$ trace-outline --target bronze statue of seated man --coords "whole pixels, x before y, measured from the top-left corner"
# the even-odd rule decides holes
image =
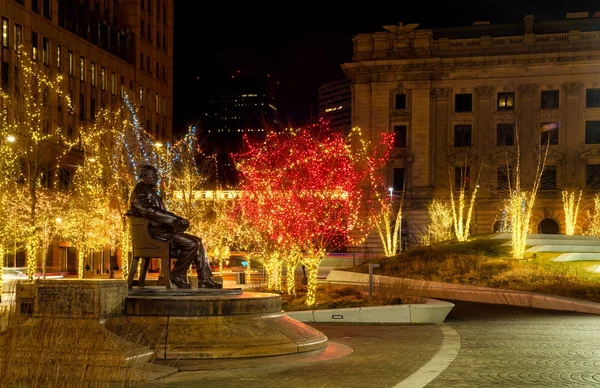
[[[151,221],[149,225],[149,234],[154,238],[168,242],[172,257],[178,257],[171,272],[171,282],[178,288],[192,288],[187,281],[187,272],[192,263],[195,261],[199,288],[222,288],[222,284],[215,282],[212,278],[212,273],[201,238],[184,232],[189,228],[189,221],[166,210],[161,198],[156,191],[158,180],[158,171],[154,166],[146,165],[141,168],[140,175],[140,180],[135,187],[130,197],[130,215],[146,218]]]

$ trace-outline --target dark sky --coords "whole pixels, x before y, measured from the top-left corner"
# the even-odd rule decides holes
[[[295,1],[264,2],[258,1],[220,1],[176,0],[175,4],[174,59],[174,127],[176,131],[184,127],[195,117],[199,116],[198,101],[210,82],[218,77],[231,75],[236,70],[268,73],[280,82],[277,105],[281,113],[296,125],[301,125],[310,119],[311,107],[317,102],[318,88],[324,83],[344,77],[339,65],[352,59],[352,37],[357,34],[383,31],[382,25],[405,23],[418,23],[424,28],[471,25],[475,21],[489,20],[494,24],[522,21],[524,15],[533,14],[537,20],[562,19],[567,12],[600,11],[600,3],[596,7],[593,0],[533,1],[490,0],[468,1],[383,1],[375,0],[359,2]]]

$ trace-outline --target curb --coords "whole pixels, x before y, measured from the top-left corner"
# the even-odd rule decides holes
[[[418,289],[420,294],[424,297],[494,304],[499,304],[553,310],[577,312],[600,315],[600,303],[571,298],[531,292],[497,289],[475,286],[461,285],[429,281],[399,278],[379,275],[374,275],[374,281],[393,282],[402,282],[413,288]],[[324,283],[354,284],[367,285],[369,280],[369,274],[332,270]]]
[[[442,323],[455,304],[449,302],[432,299],[428,299],[426,303],[420,304],[360,307],[317,310],[295,311],[285,312],[289,317],[305,323],[406,323],[415,324]]]

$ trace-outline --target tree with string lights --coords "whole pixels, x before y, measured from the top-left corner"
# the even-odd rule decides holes
[[[241,189],[245,194],[239,201],[257,229],[267,234],[272,241],[282,245],[284,251],[293,248],[302,253],[303,261],[309,272],[306,304],[311,305],[315,304],[317,272],[319,264],[327,252],[343,246],[349,242],[353,231],[361,226],[359,210],[364,198],[362,188],[370,173],[365,167],[365,160],[356,160],[350,141],[343,135],[318,126],[294,131],[268,134],[264,142],[256,144],[246,141],[247,150],[233,157],[242,178]],[[366,164],[381,165],[387,161],[383,158],[370,160]],[[296,269],[288,267],[288,273]]]
[[[60,126],[54,127],[52,115],[56,110],[60,112],[71,107],[70,99],[64,91],[62,75],[58,74],[54,76],[48,75],[42,68],[42,64],[34,60],[23,50],[19,49],[16,53],[14,84],[12,93],[3,95],[1,107],[4,131],[14,137],[14,149],[22,164],[22,178],[28,190],[25,198],[29,208],[29,220],[25,226],[28,230],[26,243],[27,251],[27,274],[30,281],[34,279],[36,267],[36,259],[40,244],[37,226],[38,190],[41,186],[42,181],[48,182],[50,172],[61,152],[58,146],[58,141],[61,130]]]

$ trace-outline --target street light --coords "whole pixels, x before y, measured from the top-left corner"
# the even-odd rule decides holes
[[[388,188],[390,195],[391,198],[393,196],[393,192],[394,188],[393,187],[390,187]]]
[[[6,139],[9,143],[14,143],[16,140],[15,136],[11,135],[8,135]]]
[[[154,142],[154,146],[158,148],[160,148],[164,145],[160,142],[156,142],[155,144]]]

